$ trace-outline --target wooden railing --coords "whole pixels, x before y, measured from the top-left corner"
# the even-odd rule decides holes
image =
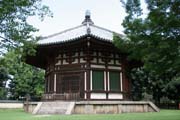
[[[79,100],[80,98],[80,93],[63,93],[59,94],[61,93],[56,94],[58,93],[55,93],[51,94],[44,94],[42,97],[43,100]]]

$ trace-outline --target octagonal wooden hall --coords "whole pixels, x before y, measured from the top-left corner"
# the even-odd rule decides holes
[[[94,25],[89,12],[86,12],[85,18],[81,25],[49,36],[45,37],[38,41],[37,46],[37,52],[35,56],[27,56],[26,62],[32,65],[40,68],[45,69],[45,92],[42,99],[49,100],[129,100],[130,96],[130,82],[127,78],[125,74],[125,69],[131,64],[127,60],[126,54],[117,49],[113,43],[113,35],[116,34],[121,37],[123,36],[110,30]]]

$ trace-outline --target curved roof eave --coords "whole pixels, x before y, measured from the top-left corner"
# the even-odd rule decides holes
[[[50,45],[63,43],[73,41],[89,35],[94,37],[98,39],[98,40],[102,40],[112,42],[114,34],[116,34],[120,36],[121,37],[125,36],[124,35],[107,29],[105,28],[94,25],[94,24],[90,18],[90,16],[85,16],[85,20],[83,21],[82,25],[76,26],[78,27],[71,28],[55,34],[47,36],[48,37],[43,37],[36,43],[39,45]]]
[[[49,42],[51,43],[36,44],[40,46],[54,45],[65,43],[75,41],[82,38],[87,36],[91,36],[100,40],[112,43],[113,41],[113,40],[102,38],[98,36],[91,34],[88,34],[80,36],[79,37],[67,40],[63,41]]]

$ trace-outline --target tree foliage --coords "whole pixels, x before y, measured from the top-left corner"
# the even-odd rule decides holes
[[[43,86],[44,80],[43,82],[44,73],[43,71],[39,69],[26,64],[22,61],[24,55],[31,54],[31,55],[35,53],[35,44],[38,39],[38,38],[33,35],[33,33],[39,30],[35,28],[30,24],[27,22],[28,18],[32,16],[39,16],[40,19],[43,20],[45,16],[52,16],[52,14],[48,7],[42,4],[42,0],[0,0],[0,58],[0,83],[1,87],[0,96],[6,95],[8,94],[3,91],[7,91],[5,89],[5,85],[7,81],[10,78],[6,78],[9,76],[13,76],[12,77],[9,87],[10,87],[11,97],[17,99],[19,99],[19,97],[23,97],[27,94],[30,94],[32,96],[36,96],[40,95],[43,91]]]
[[[5,87],[6,87],[6,83],[9,78],[8,72],[7,72],[6,68],[5,68],[2,66],[0,66],[0,99],[6,99],[7,91]]]
[[[3,65],[3,66],[8,73],[8,74],[12,76],[9,86],[9,88],[11,95],[10,97],[13,99],[21,99],[19,98],[24,97],[28,94],[33,97],[40,97],[44,90],[44,71],[42,70],[29,65],[21,61],[21,56],[13,51],[8,53],[7,53],[4,57],[0,59],[0,63],[4,64]]]
[[[165,89],[167,93],[168,98],[178,100],[180,100],[180,94],[179,96],[180,90],[180,77],[176,77],[178,78],[173,78],[175,79],[171,81],[166,85]]]
[[[120,38],[116,36],[114,38],[116,46],[120,48],[121,50],[126,51],[129,55],[129,59],[133,59],[138,60],[143,62],[143,65],[141,69],[143,73],[139,79],[137,79],[141,81],[133,80],[136,82],[140,82],[142,87],[148,88],[149,85],[151,85],[152,89],[147,89],[153,94],[155,99],[159,100],[160,96],[167,96],[167,91],[165,92],[166,85],[175,85],[177,82],[171,82],[180,77],[180,19],[180,0],[144,0],[147,6],[146,10],[147,14],[144,14],[142,7],[142,1],[138,0],[123,0],[121,1],[126,11],[127,15],[124,20],[122,24],[125,29],[124,33],[126,34],[126,38]],[[134,76],[135,74],[139,75],[139,69],[135,69]],[[178,92],[173,92],[174,96],[176,96]],[[148,80],[151,80],[151,82],[147,83]]]
[[[9,49],[14,48],[16,48],[21,49],[22,52],[22,48],[27,52],[28,50],[28,53],[33,52],[33,53],[36,51],[34,51],[32,46],[33,44],[37,39],[37,37],[35,37],[31,34],[36,31],[38,30],[35,28],[27,22],[28,17],[37,15],[38,16],[43,20],[44,16],[48,15],[51,16],[52,16],[52,14],[47,6],[41,4],[42,0],[0,0],[0,48],[1,46],[0,53],[3,54],[5,50],[6,51],[9,51]]]

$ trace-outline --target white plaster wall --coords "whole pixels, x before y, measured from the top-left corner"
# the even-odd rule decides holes
[[[92,68],[105,68],[105,66],[103,65],[91,65]]]
[[[78,63],[78,58],[75,58],[75,61],[71,63],[73,64]]]
[[[66,54],[63,54],[63,58],[67,57],[66,56]]]
[[[54,65],[61,65],[61,60],[57,60],[59,61]]]
[[[86,61],[82,58],[80,58],[80,63],[85,63]]]
[[[78,52],[76,52],[74,56],[77,57],[78,57]]]
[[[103,62],[101,58],[99,58],[99,63],[103,63],[102,64],[104,63],[104,60]]]
[[[116,65],[120,65],[122,64],[118,61],[120,60],[116,60]]]
[[[108,69],[121,70],[121,67],[111,66],[109,66]]]
[[[117,58],[119,58],[119,55],[117,54],[114,56]]]
[[[68,64],[70,63],[66,62],[66,60],[63,60],[63,64]]]
[[[23,108],[23,103],[0,103],[0,108]]]
[[[81,56],[83,56],[83,52],[81,50],[80,55]]]
[[[106,94],[104,93],[91,93],[91,97],[90,95],[91,99],[106,99]]]
[[[114,64],[114,60],[110,60],[111,61],[107,63],[109,64]]]
[[[85,92],[84,96],[84,99],[87,99],[87,94]]]
[[[94,59],[90,61],[93,63],[97,63],[97,58],[93,58]]]
[[[96,56],[98,54],[95,52],[93,52],[93,55]]]
[[[60,53],[57,57],[57,58],[61,58],[62,57]]]
[[[120,93],[109,93],[108,95],[108,99],[123,99],[123,95]]]

